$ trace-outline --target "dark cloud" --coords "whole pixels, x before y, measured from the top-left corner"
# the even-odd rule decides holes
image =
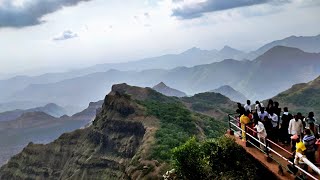
[[[61,34],[54,38],[52,39],[55,41],[67,40],[70,39],[78,37],[78,34],[73,32],[69,30],[64,31],[62,34]]]
[[[0,6],[0,27],[9,27],[18,28],[40,24],[43,22],[41,19],[44,15],[52,13],[64,7],[77,5],[79,2],[86,1],[91,1],[89,0],[34,0],[26,1],[20,6],[14,5],[12,0],[3,0]]]
[[[261,4],[267,4],[265,3],[275,4],[279,5],[280,4],[286,3],[291,0],[207,0],[207,1],[184,6],[180,8],[174,9],[173,12],[172,16],[174,16],[183,19],[191,19],[201,17],[205,13],[219,11],[231,9],[240,7],[251,6]],[[179,0],[174,0],[177,1],[181,1]]]

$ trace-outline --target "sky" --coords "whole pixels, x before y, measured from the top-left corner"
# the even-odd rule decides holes
[[[255,50],[266,43],[293,35],[300,36],[311,36],[320,34],[320,0],[314,0],[177,0],[132,0],[128,1],[110,0],[0,0],[0,75],[4,74],[36,72],[47,72],[64,71],[104,63],[125,62],[172,53],[179,53],[193,47],[198,47],[202,49],[220,49],[226,45],[245,51]]]

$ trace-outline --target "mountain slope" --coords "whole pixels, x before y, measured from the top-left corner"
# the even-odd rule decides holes
[[[182,97],[187,96],[184,92],[171,88],[166,85],[162,82],[158,84],[151,89],[153,89],[160,93],[165,94],[163,95],[169,96]]]
[[[306,114],[307,113],[311,111],[318,113],[320,112],[320,75],[319,77],[307,83],[296,84],[289,89],[279,94],[273,98],[274,100],[279,102],[282,107],[286,107],[285,106],[289,107],[289,110],[295,112],[301,112]]]
[[[181,104],[177,98],[171,98],[164,96],[149,88],[141,88],[129,86],[125,84],[122,84],[113,86],[112,90],[105,98],[101,112],[96,118],[90,127],[70,133],[63,134],[60,138],[49,144],[45,145],[38,145],[31,143],[19,154],[13,157],[7,164],[0,168],[0,179],[29,178],[62,179],[137,179],[160,178],[166,165],[169,156],[167,153],[172,148],[185,142],[194,134],[199,138],[210,137],[216,137],[224,132],[225,123],[200,115],[195,114],[189,111]]]
[[[245,100],[249,99],[243,95],[243,94],[238,91],[237,91],[230,86],[226,85],[225,85],[223,86],[222,86],[217,89],[210,91],[211,92],[219,93],[227,97],[236,102],[240,102],[242,103],[247,101]]]

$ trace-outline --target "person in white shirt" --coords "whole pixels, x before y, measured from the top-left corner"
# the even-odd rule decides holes
[[[294,119],[291,119],[289,123],[288,133],[291,135],[293,135],[297,134],[298,136],[302,136],[301,135],[303,132],[303,124],[301,118],[301,117],[302,116],[298,115],[302,113],[297,113],[297,115],[295,115]]]
[[[261,112],[261,108],[265,106],[261,103],[262,102],[256,101],[255,109],[256,113],[260,114],[259,113]]]
[[[277,134],[278,136],[278,116],[272,111],[271,110],[268,117],[271,121],[272,125],[272,130],[270,135],[269,135],[271,140],[275,141],[275,143],[278,139]]]
[[[258,138],[260,142],[262,142],[263,144],[260,143],[260,148],[264,150],[266,150],[266,147],[263,145],[266,145],[266,139],[267,135],[266,130],[263,123],[259,121],[256,118],[254,122],[255,123],[255,127],[254,128],[256,129]]]
[[[299,136],[299,140],[301,137],[302,132],[303,134],[303,124],[301,119],[302,117],[301,113],[297,113],[297,115],[295,115],[294,119],[291,119],[289,123],[288,133],[292,136],[295,135]],[[294,150],[295,148],[296,140],[292,139],[291,143],[292,147],[291,149]]]
[[[265,111],[264,112],[264,107],[261,107],[260,111],[261,110],[259,114],[258,112],[258,115],[260,119],[260,120],[264,120],[264,119],[267,115],[267,118],[269,114]]]
[[[249,100],[247,100],[247,104],[244,105],[245,110],[250,112],[251,114],[251,109],[252,111],[251,106],[251,101]]]
[[[275,127],[276,129],[278,122],[278,116],[274,113],[271,111],[268,117],[270,120],[271,118],[271,121],[274,129]]]

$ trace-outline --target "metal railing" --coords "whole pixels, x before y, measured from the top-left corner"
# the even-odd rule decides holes
[[[255,130],[246,125],[244,130],[240,127],[237,125],[240,124],[239,120],[232,116],[235,114],[229,114],[228,116],[229,122],[228,120],[229,127],[229,131],[236,132],[237,132],[238,129],[240,132],[244,132],[249,138],[245,138],[246,140],[246,147],[248,143],[249,144],[250,144],[259,150],[263,153],[267,155],[268,158],[270,158],[276,162],[281,166],[284,167],[290,172],[290,171],[287,166],[285,166],[271,156],[270,156],[269,152],[273,153],[290,164],[304,174],[311,178],[311,179],[318,180],[318,178],[303,169],[299,166],[295,165],[293,159],[292,161],[287,158],[284,156],[279,152],[270,147],[270,145],[276,146],[278,148],[282,151],[284,152],[294,159],[295,153],[300,158],[313,170],[320,175],[320,169],[312,163],[300,153],[291,152],[282,147],[268,138],[266,138],[266,143],[264,143],[259,140],[248,132],[249,129],[252,133],[257,133]],[[251,143],[251,139],[262,145],[264,149],[259,148],[259,147],[252,142]],[[240,133],[240,137],[241,135],[243,133]],[[291,172],[292,174],[296,174],[292,172]]]

